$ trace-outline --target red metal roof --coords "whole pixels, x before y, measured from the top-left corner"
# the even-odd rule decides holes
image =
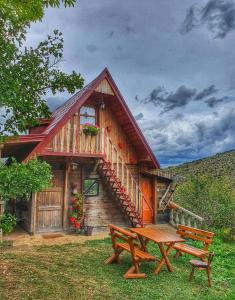
[[[126,115],[131,127],[135,132],[139,140],[143,147],[147,152],[156,168],[160,168],[160,165],[148,144],[144,136],[136,122],[125,101],[117,87],[107,68],[105,68],[94,80],[74,95],[67,101],[53,112],[51,119],[52,119],[51,123],[49,124],[40,136],[45,136],[42,140],[34,149],[30,154],[28,158],[33,155],[40,154],[51,139],[63,126],[66,122],[83,104],[95,90],[99,83],[104,79],[108,81],[114,92],[122,108]]]

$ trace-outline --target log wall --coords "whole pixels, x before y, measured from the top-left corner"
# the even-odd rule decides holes
[[[128,221],[122,212],[121,208],[111,194],[107,188],[107,185],[101,181],[99,185],[99,195],[94,197],[86,197],[85,204],[85,215],[86,225],[94,227],[93,231],[98,231],[107,230],[107,226],[111,223],[123,227],[128,227]]]

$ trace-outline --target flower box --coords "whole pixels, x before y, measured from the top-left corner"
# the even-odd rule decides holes
[[[94,136],[98,135],[98,134],[100,130],[99,126],[90,124],[88,123],[86,123],[85,125],[84,123],[83,132],[86,136]]]

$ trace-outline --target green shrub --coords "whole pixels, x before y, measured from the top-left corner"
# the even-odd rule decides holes
[[[8,234],[12,232],[16,224],[16,218],[12,215],[9,213],[7,213],[0,216],[0,228],[4,234]]]
[[[209,176],[197,176],[190,176],[178,187],[174,197],[174,201],[180,205],[203,217],[208,228],[209,227],[213,227],[217,229],[228,228],[234,231],[235,219],[235,195],[233,187],[231,181],[224,179],[217,179],[210,177]]]
[[[48,187],[49,187],[52,178],[51,167],[47,162],[36,159],[29,160],[27,163],[18,163],[14,158],[12,162],[9,166],[7,165],[0,165],[0,196],[2,200],[6,201],[10,199],[23,198],[30,199],[31,193],[40,191]]]
[[[228,242],[228,241],[232,241],[234,240],[234,236],[232,228],[223,228],[219,231],[219,235],[223,241]]]

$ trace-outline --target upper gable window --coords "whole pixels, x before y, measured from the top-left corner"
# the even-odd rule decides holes
[[[93,124],[91,125],[96,125],[96,113],[95,108],[87,106],[83,106],[82,108],[81,106],[80,113],[80,124],[82,125],[88,123]]]

